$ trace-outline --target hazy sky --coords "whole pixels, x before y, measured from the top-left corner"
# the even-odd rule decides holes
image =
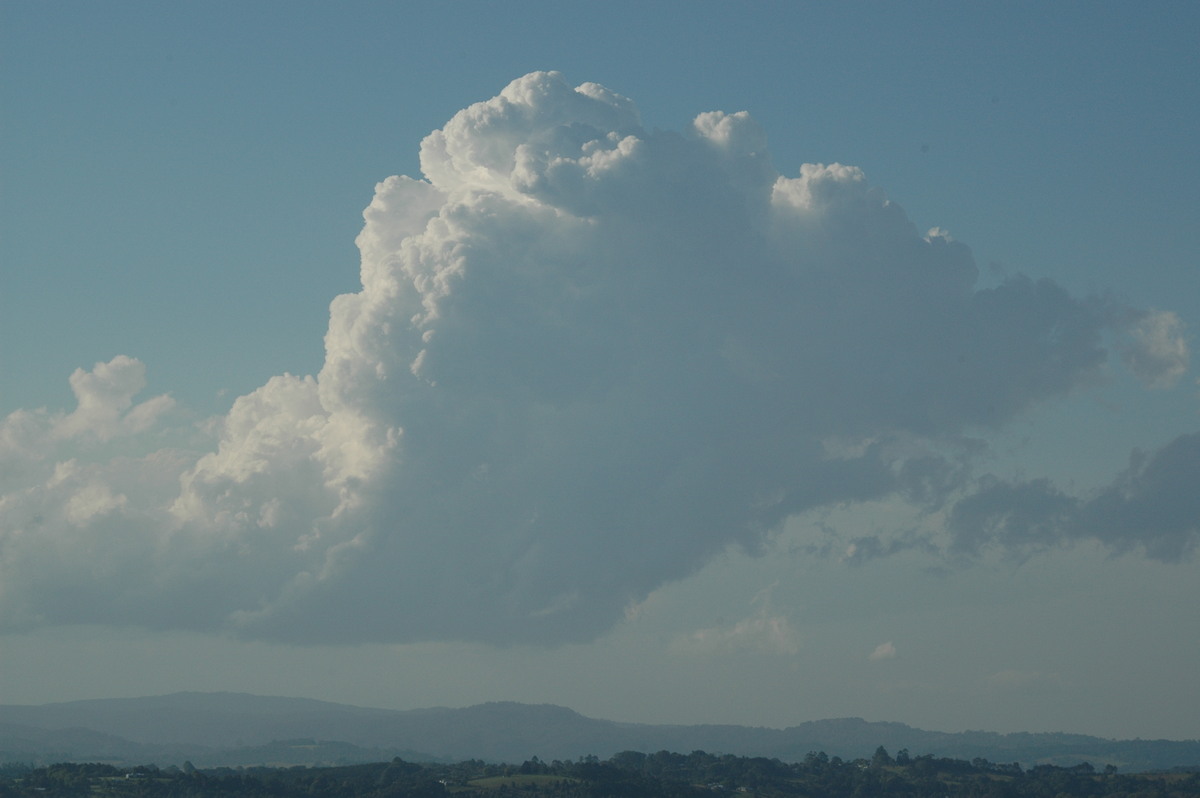
[[[222,689],[402,708],[508,700],[557,703],[613,720],[781,725],[855,715],[943,730],[1066,731],[1125,737],[1200,738],[1200,422],[1189,344],[1200,316],[1198,8],[1192,3],[1130,4],[481,3],[78,3],[10,1],[0,5],[0,181],[0,704]]]

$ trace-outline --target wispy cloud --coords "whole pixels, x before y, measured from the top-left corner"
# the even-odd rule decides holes
[[[771,585],[758,593],[751,603],[757,607],[753,613],[729,625],[719,625],[700,629],[676,639],[672,647],[677,651],[688,654],[714,654],[748,652],[793,655],[800,650],[800,639],[787,616],[775,610],[772,605],[771,596],[775,586]]]
[[[955,504],[947,523],[954,537],[953,551],[970,556],[992,547],[1021,556],[1083,540],[1097,540],[1117,552],[1140,551],[1152,559],[1177,562],[1193,554],[1200,539],[1200,434],[1181,435],[1154,453],[1134,452],[1127,469],[1089,499],[1069,495],[1048,480],[1010,481],[986,477],[975,492]]]
[[[1183,323],[1175,313],[1164,311],[1144,312],[1130,328],[1129,342],[1123,347],[1122,356],[1129,369],[1152,387],[1165,388],[1174,385],[1188,368],[1190,356],[1189,346],[1185,337]]]

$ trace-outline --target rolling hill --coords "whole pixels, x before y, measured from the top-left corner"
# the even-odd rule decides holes
[[[813,750],[848,759],[870,756],[877,747],[970,760],[978,757],[997,762],[1115,765],[1125,771],[1200,765],[1200,741],[1116,740],[1062,733],[935,732],[896,723],[869,722],[858,718],[811,721],[783,729],[729,725],[659,725],[624,723],[590,718],[560,706],[494,702],[458,709],[382,710],[304,699],[225,693],[178,693],[158,697],[86,700],[51,704],[0,706],[0,762],[98,761],[168,765],[190,760],[197,766],[272,764],[342,764],[402,758],[411,761],[453,761],[477,759],[518,763],[535,756],[547,761],[592,755],[607,757],[624,750],[689,752],[695,750],[798,761]]]

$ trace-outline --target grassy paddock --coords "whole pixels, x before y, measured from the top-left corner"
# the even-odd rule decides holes
[[[576,783],[580,779],[550,774],[516,774],[508,776],[497,776],[473,779],[468,782],[469,787],[481,789],[498,789],[503,786],[514,787],[518,788],[530,785],[537,787],[561,782]]]

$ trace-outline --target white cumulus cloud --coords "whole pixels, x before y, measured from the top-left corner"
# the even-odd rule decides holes
[[[1180,365],[1178,326],[1166,317],[1073,296],[1052,281],[1019,277],[981,288],[970,250],[939,229],[921,235],[900,208],[853,166],[804,164],[790,177],[774,170],[761,128],[746,113],[703,112],[686,133],[644,130],[632,101],[593,83],[573,88],[558,73],[534,73],[460,112],[420,144],[421,179],[393,176],[378,184],[359,237],[362,289],[332,301],[324,366],[316,376],[277,376],[233,404],[210,451],[195,456],[168,450],[112,459],[74,460],[68,442],[142,435],[164,418],[168,397],[132,404],[145,382],[141,364],[123,356],[71,377],[79,407],[68,415],[18,410],[0,426],[0,626],[93,622],[204,629],[300,642],[459,639],[506,642],[588,640],[603,632],[658,586],[692,573],[732,543],[755,549],[790,515],[835,504],[896,496],[934,507],[962,485],[962,465],[937,453],[966,445],[964,434],[1000,426],[1037,403],[1094,380],[1108,358],[1104,337],[1133,325],[1130,367],[1157,382]],[[790,632],[777,617],[754,617],[733,633],[786,642]]]
[[[1184,325],[1177,315],[1168,311],[1147,311],[1130,329],[1130,341],[1122,353],[1125,362],[1132,372],[1154,388],[1172,387],[1187,370],[1190,356],[1189,347],[1184,334]]]

